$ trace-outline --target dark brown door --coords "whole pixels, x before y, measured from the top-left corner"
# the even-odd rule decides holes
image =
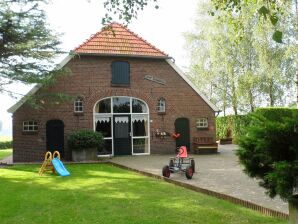
[[[176,141],[176,147],[185,146],[186,146],[189,152],[190,148],[190,133],[189,122],[188,118],[177,118],[175,122],[175,132],[180,134],[180,139],[179,137]]]
[[[46,146],[47,146],[46,150],[51,152],[58,151],[63,158],[64,156],[64,125],[63,121],[59,120],[49,120],[46,124]]]

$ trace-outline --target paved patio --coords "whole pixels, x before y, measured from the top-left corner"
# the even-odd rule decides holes
[[[13,159],[12,155],[10,156],[9,156],[1,160],[0,161],[0,165],[1,163],[8,164],[13,164]]]
[[[220,154],[210,155],[193,155],[196,163],[196,172],[194,175],[192,180],[187,180],[184,174],[172,174],[170,178],[198,186],[200,187],[229,195],[255,203],[268,208],[283,212],[288,213],[288,205],[279,198],[271,199],[265,193],[264,189],[260,187],[255,179],[250,178],[242,172],[242,167],[239,165],[238,160],[234,153],[236,148],[236,145],[221,145],[219,149]],[[111,161],[128,167],[155,174],[161,175],[161,170],[164,165],[168,164],[169,160],[169,155],[151,155],[149,156],[131,156],[115,157],[111,159]]]

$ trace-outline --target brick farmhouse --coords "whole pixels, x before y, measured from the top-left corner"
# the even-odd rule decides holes
[[[158,154],[174,153],[176,145],[186,145],[191,152],[193,147],[191,143],[195,138],[197,142],[210,143],[215,143],[215,115],[218,110],[187,78],[183,73],[174,63],[172,58],[120,24],[112,23],[109,29],[104,29],[92,36],[84,43],[71,52],[59,66],[67,68],[70,72],[66,75],[58,78],[55,84],[49,87],[36,86],[27,94],[36,96],[40,94],[63,93],[73,97],[72,101],[61,103],[45,103],[41,109],[34,109],[27,104],[25,98],[21,100],[8,110],[13,114],[13,162],[41,161],[46,151],[59,150],[65,160],[71,160],[71,150],[67,145],[67,137],[73,132],[84,129],[89,129],[102,132],[104,136],[104,147],[98,152],[99,156],[135,155]],[[175,141],[171,136],[174,133],[178,133],[182,136]]]

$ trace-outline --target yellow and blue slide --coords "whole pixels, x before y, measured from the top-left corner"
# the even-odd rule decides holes
[[[66,169],[64,165],[60,159],[60,155],[59,151],[55,151],[53,154],[49,151],[45,154],[45,158],[43,163],[39,171],[39,176],[43,175],[43,173],[47,171],[51,171],[54,175],[55,171],[56,171],[59,175],[63,177],[66,176],[70,176],[70,174],[68,170]]]
[[[65,167],[59,158],[53,158],[52,160],[52,164],[56,171],[60,176],[69,176],[70,174],[69,172]]]

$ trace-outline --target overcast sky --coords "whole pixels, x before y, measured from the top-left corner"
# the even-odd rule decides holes
[[[184,40],[183,33],[193,29],[197,0],[158,0],[160,8],[156,10],[153,5],[149,6],[143,11],[139,13],[138,19],[134,21],[127,27],[149,42],[168,54],[175,59],[177,65],[184,70],[188,67],[189,63],[187,53],[184,49]],[[101,23],[102,16],[106,13],[102,5],[103,0],[52,0],[52,3],[46,7],[49,25],[58,32],[63,34],[61,37],[62,45],[62,49],[66,51],[70,51],[81,44],[93,34],[97,32],[102,28]],[[11,115],[5,111],[19,99],[14,99],[2,94],[0,97],[1,106],[0,107],[0,119],[3,123],[2,128],[2,132],[0,129],[0,135],[11,135]],[[24,94],[29,91],[31,87],[26,86],[14,85],[11,90]]]

